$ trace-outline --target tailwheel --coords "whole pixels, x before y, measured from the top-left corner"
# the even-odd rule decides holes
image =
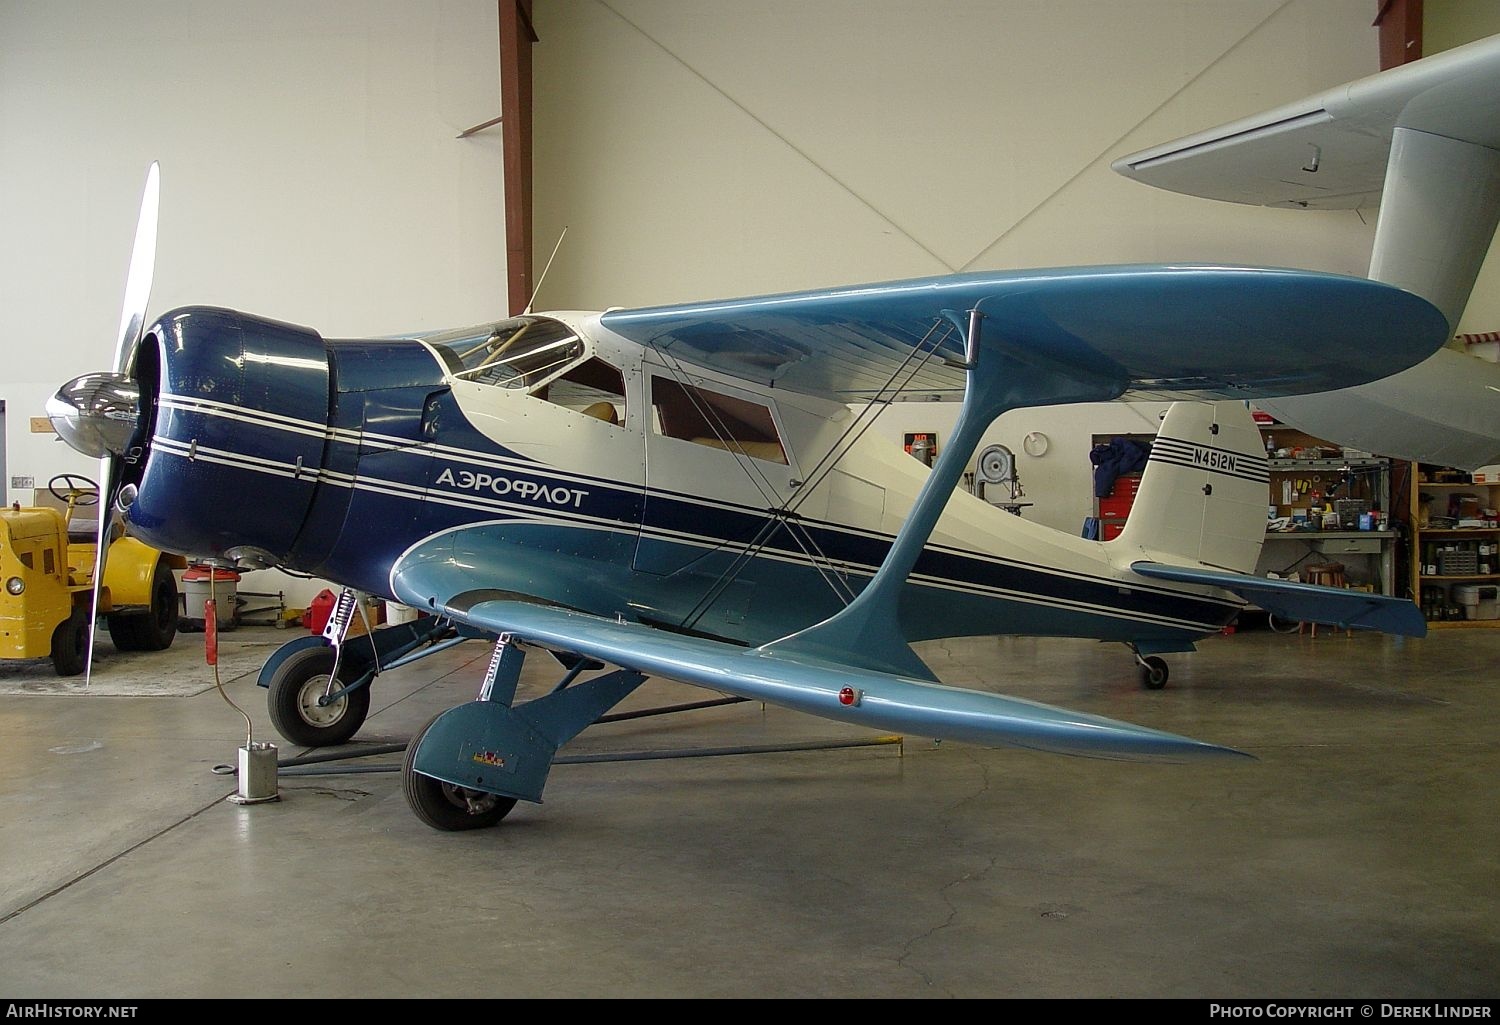
[[[412,810],[423,822],[435,829],[445,831],[458,831],[490,827],[501,821],[517,803],[517,799],[454,785],[416,772],[412,766],[421,741],[438,717],[434,717],[415,734],[408,745],[402,769],[403,791]]]
[[[1138,659],[1140,666],[1143,686],[1147,689],[1154,690],[1162,689],[1166,686],[1169,675],[1168,665],[1160,656],[1146,656]]]
[[[370,703],[370,690],[368,684],[346,694],[329,704],[321,705],[318,700],[327,692],[336,657],[334,649],[326,645],[298,650],[286,658],[275,670],[268,684],[268,710],[272,724],[283,737],[294,744],[310,747],[332,746],[345,743],[355,735],[367,717]],[[347,683],[345,667],[339,670],[341,679],[334,690]]]

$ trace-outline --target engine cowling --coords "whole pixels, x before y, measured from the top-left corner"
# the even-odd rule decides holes
[[[154,547],[200,559],[214,559],[251,569],[275,564],[296,568],[292,555],[319,486],[329,431],[331,392],[329,353],[322,338],[310,329],[218,308],[190,307],[166,313],[150,328],[137,349],[131,375],[140,390],[140,413],[136,431],[122,458],[123,484],[135,484],[135,496],[127,511],[132,533]]]

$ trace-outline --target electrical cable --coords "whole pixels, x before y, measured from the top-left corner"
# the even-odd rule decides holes
[[[212,642],[214,646],[213,657],[211,661],[216,688],[225,701],[244,717],[247,729],[246,740],[246,748],[252,747],[253,741],[253,722],[250,716],[230,698],[222,683],[218,667],[217,650],[217,607],[215,595],[215,581],[217,573],[217,567],[209,563],[209,598],[208,605],[213,609],[215,626],[211,635],[205,636],[205,646]]]
[[[603,752],[558,756],[553,759],[553,765],[681,759],[829,750],[876,746],[901,745],[904,751],[904,735],[883,735],[870,738],[800,742],[760,745],[743,745],[715,748],[696,748]],[[335,766],[314,769],[301,764],[284,770],[282,775],[299,776],[402,772],[404,767],[401,763],[379,763],[368,766]]]

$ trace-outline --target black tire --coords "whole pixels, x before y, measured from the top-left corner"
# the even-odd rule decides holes
[[[1155,690],[1163,689],[1167,683],[1169,675],[1168,664],[1158,656],[1148,656],[1141,667],[1142,683],[1146,689]]]
[[[56,674],[60,676],[75,676],[83,672],[87,665],[89,617],[85,608],[77,606],[68,619],[55,628],[51,643],[51,656]]]
[[[151,594],[151,606],[147,612],[135,618],[134,628],[138,650],[155,651],[164,650],[171,646],[176,635],[180,612],[180,600],[175,575],[167,565],[158,562],[153,578]]]
[[[117,650],[122,652],[140,650],[140,646],[136,626],[137,620],[143,617],[133,614],[111,614],[106,617],[106,624],[110,638]]]
[[[146,611],[106,616],[106,623],[110,637],[116,648],[121,651],[160,651],[170,647],[176,635],[180,614],[180,599],[175,577],[170,568],[160,562],[155,569],[151,590],[151,605]]]
[[[433,717],[413,736],[407,747],[402,770],[403,792],[411,809],[428,826],[441,831],[460,831],[491,827],[500,822],[515,806],[517,799],[456,786],[416,772],[413,768],[413,761],[420,742],[437,717]]]
[[[332,746],[345,743],[357,733],[368,715],[370,700],[369,684],[347,694],[332,705],[319,708],[315,701],[324,691],[334,666],[335,652],[331,646],[323,645],[299,650],[285,659],[273,674],[268,687],[268,709],[272,724],[285,739],[294,744],[310,747]],[[355,677],[346,664],[338,670],[342,685]]]

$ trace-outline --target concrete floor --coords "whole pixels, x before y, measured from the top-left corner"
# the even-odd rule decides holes
[[[245,807],[226,802],[235,780],[211,772],[245,741],[243,721],[210,685],[200,635],[184,634],[169,653],[113,657],[89,694],[59,686],[45,665],[0,703],[0,992],[10,998],[295,997],[1493,997],[1500,993],[1500,673],[1500,631],[1447,630],[1418,641],[1241,630],[1174,658],[1167,690],[1144,692],[1122,647],[1066,640],[988,639],[922,645],[943,678],[1191,735],[1255,753],[1257,762],[1195,766],[1110,763],[907,738],[904,745],[744,756],[557,766],[542,805],[522,804],[495,830],[436,833],[407,810],[397,773],[281,777],[281,801]],[[565,753],[797,742],[863,736],[841,725],[750,703],[591,727]],[[399,743],[435,712],[473,697],[489,651],[476,641],[381,678],[360,743]],[[257,739],[272,739],[262,693],[244,669],[289,634],[245,626],[224,638],[229,694],[254,716]],[[129,664],[194,694],[109,697],[105,680]],[[652,680],[622,707],[648,707],[714,696]],[[540,652],[528,660],[523,692],[549,687],[556,672]]]

